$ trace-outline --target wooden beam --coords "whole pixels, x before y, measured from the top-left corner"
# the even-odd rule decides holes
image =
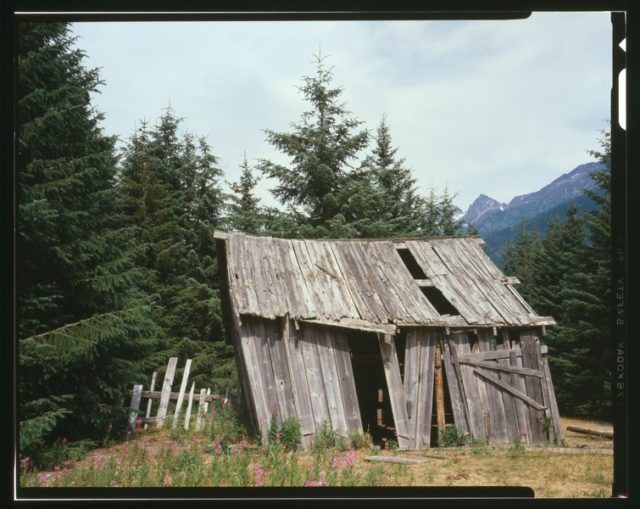
[[[389,392],[389,396],[400,448],[408,448],[410,440],[406,403],[406,398],[400,374],[398,359],[394,341],[392,336],[388,335],[388,338],[379,338],[379,345]],[[389,344],[384,340],[389,340]]]
[[[567,426],[567,430],[577,433],[606,438],[613,439],[614,437],[614,432],[596,430],[574,426]]]
[[[444,391],[444,384],[442,362],[442,356],[440,338],[435,338],[435,377],[434,381],[435,385],[436,407],[436,412],[438,432],[438,438],[440,439],[445,428],[445,414]]]
[[[525,376],[533,376],[542,379],[544,375],[541,371],[528,368],[513,367],[508,365],[498,364],[493,362],[479,361],[472,359],[459,360],[462,363],[484,368],[494,370],[502,371],[519,374]],[[509,359],[508,355],[505,359]]]
[[[429,279],[415,279],[414,281],[417,285],[419,287],[433,287],[434,285],[434,283]]]
[[[474,369],[473,372],[479,375],[501,388],[509,392],[513,395],[519,398],[524,401],[531,406],[538,410],[543,410],[546,408],[539,403],[520,391],[515,389],[508,384],[504,383],[497,378],[490,374],[485,372],[480,369]]]
[[[353,329],[384,334],[396,335],[397,329],[395,324],[374,323],[362,320],[348,319],[345,318],[337,321],[318,319],[301,319],[296,322],[306,323],[351,329]]]
[[[193,400],[194,396],[195,382],[192,382],[192,385],[190,389],[187,407],[185,415],[184,428],[186,430],[188,430],[191,416]]]

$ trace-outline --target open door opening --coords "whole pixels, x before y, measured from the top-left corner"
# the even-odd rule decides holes
[[[348,344],[351,354],[353,373],[363,429],[370,434],[375,444],[384,447],[392,440],[397,441],[395,426],[385,374],[377,336],[373,333],[369,333],[362,331],[351,331],[348,336]]]

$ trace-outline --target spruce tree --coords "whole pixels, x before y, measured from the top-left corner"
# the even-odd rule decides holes
[[[294,207],[293,217],[306,218],[307,233],[311,235],[318,234],[344,233],[346,222],[339,196],[348,182],[351,171],[351,163],[368,142],[368,132],[360,127],[362,122],[351,116],[344,105],[338,101],[342,93],[342,88],[332,88],[332,70],[325,67],[324,58],[316,56],[316,75],[303,77],[303,85],[299,89],[312,108],[303,114],[300,122],[292,124],[293,132],[277,132],[266,129],[267,141],[291,159],[290,167],[262,159],[258,166],[263,174],[278,181],[272,192],[282,205]]]
[[[227,218],[228,226],[233,229],[246,233],[255,234],[259,233],[262,229],[264,220],[261,212],[260,201],[255,194],[255,189],[259,179],[254,176],[245,154],[241,166],[242,171],[239,179],[237,182],[229,184],[232,191],[231,200],[229,207],[229,214]]]
[[[87,438],[98,441],[121,429],[126,413],[121,401],[129,386],[139,375],[142,356],[154,350],[158,338],[149,307],[137,285],[146,275],[136,264],[130,247],[135,231],[121,227],[122,209],[114,188],[116,179],[114,139],[103,135],[100,126],[101,116],[91,105],[90,96],[101,84],[98,71],[83,66],[84,53],[74,47],[75,41],[65,23],[27,23],[19,25],[17,101],[18,138],[17,149],[17,212],[16,279],[19,352],[18,386],[21,451],[44,462],[48,445],[63,435],[72,440]]]
[[[197,383],[211,385],[215,380],[220,387],[234,383],[229,375],[232,352],[230,346],[224,345],[218,286],[217,266],[213,230],[221,224],[225,198],[220,183],[222,171],[206,140],[195,138],[192,134],[179,135],[181,120],[168,108],[153,128],[144,122],[132,136],[124,151],[120,174],[120,192],[127,205],[126,222],[138,232],[137,239],[138,263],[153,275],[146,281],[145,290],[161,310],[157,320],[166,338],[164,345],[165,357],[177,355],[182,363],[187,358],[193,358],[192,370],[193,378]],[[216,374],[222,365],[224,375]]]

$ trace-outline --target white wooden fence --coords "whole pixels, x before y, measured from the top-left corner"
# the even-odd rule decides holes
[[[189,430],[191,421],[195,419],[195,431],[202,430],[206,419],[214,416],[215,408],[213,401],[221,399],[223,404],[227,404],[229,397],[212,394],[210,388],[199,390],[198,405],[196,413],[192,413],[194,396],[197,392],[195,388],[195,381],[191,385],[187,399],[186,411],[182,417],[182,408],[185,402],[186,389],[192,360],[188,358],[185,365],[179,392],[172,392],[172,386],[176,369],[178,358],[173,356],[168,362],[161,390],[155,391],[157,372],[153,372],[149,390],[144,390],[142,384],[133,385],[129,417],[129,429],[135,429],[139,416],[142,399],[147,399],[146,411],[145,416],[141,418],[145,430],[151,423],[161,429],[167,420],[171,421],[171,425],[174,429],[179,425],[183,426],[185,430]],[[170,401],[176,401],[175,409],[172,415],[167,415]],[[154,399],[159,399],[156,416],[151,416]]]

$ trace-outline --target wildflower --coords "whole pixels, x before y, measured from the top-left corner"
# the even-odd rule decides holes
[[[244,435],[243,435],[241,440],[239,443],[239,445],[240,449],[244,450],[245,449],[248,447],[248,444],[246,439]]]
[[[63,445],[63,446],[67,444],[68,443],[68,439],[65,437],[63,437],[61,441],[61,445]]]
[[[40,472],[37,477],[39,485],[40,484],[45,484],[48,480],[50,478],[51,474],[46,474],[48,473]]]
[[[267,474],[261,464],[253,459],[250,464],[250,469],[253,475],[255,482],[255,486],[259,487],[261,486],[265,486]]]
[[[171,486],[173,482],[173,480],[172,476],[168,473],[166,473],[162,482],[162,485],[165,486]]]
[[[355,463],[356,455],[355,451],[351,450],[342,455],[338,455],[333,459],[332,466],[337,469],[346,468],[351,466]]]
[[[61,469],[62,468],[58,465],[55,465],[54,467],[54,471],[59,472]]]
[[[306,487],[313,487],[328,486],[329,484],[327,479],[322,477],[321,478],[317,480],[311,479],[305,482],[304,485]]]
[[[142,417],[137,417],[135,423],[136,427],[138,428],[142,426],[143,422],[143,421]]]

